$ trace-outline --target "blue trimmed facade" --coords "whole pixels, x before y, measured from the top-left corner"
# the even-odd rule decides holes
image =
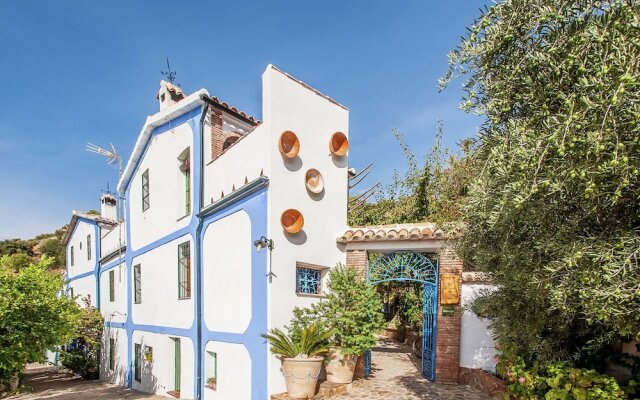
[[[155,128],[144,146],[144,150],[131,177],[135,176],[141,162],[144,158],[154,137],[165,133],[182,124],[190,124],[192,134],[192,202],[188,225],[139,248],[133,248],[131,234],[131,207],[139,206],[135,198],[131,203],[130,193],[132,179],[124,183],[126,248],[121,257],[100,265],[100,228],[97,222],[83,218],[79,219],[94,225],[95,249],[95,266],[93,271],[69,277],[67,284],[78,279],[95,276],[97,305],[100,309],[100,278],[102,273],[124,264],[127,275],[126,284],[126,320],[122,322],[105,322],[105,327],[125,329],[127,341],[127,387],[133,388],[134,352],[133,332],[140,331],[190,339],[193,345],[194,361],[194,397],[202,399],[204,390],[205,348],[210,341],[223,342],[244,345],[251,359],[251,392],[251,399],[268,399],[267,380],[268,347],[261,336],[267,329],[267,279],[265,275],[267,263],[267,252],[251,252],[251,317],[249,325],[243,334],[209,330],[204,319],[204,303],[202,287],[203,265],[203,240],[208,228],[221,219],[240,211],[246,212],[251,222],[251,240],[267,235],[267,200],[268,180],[262,177],[248,184],[232,196],[203,209],[201,203],[201,146],[204,132],[200,132],[199,121],[205,107],[200,107],[183,114]],[[179,328],[161,325],[136,324],[133,319],[133,264],[135,258],[172,242],[181,237],[189,238],[194,248],[191,253],[193,258],[192,277],[193,320],[190,328]],[[168,263],[157,268],[174,268],[174,263]],[[70,237],[75,233],[75,228]]]

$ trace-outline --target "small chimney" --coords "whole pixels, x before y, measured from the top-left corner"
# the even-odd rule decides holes
[[[160,84],[160,88],[156,96],[159,102],[160,111],[168,107],[182,100],[185,96],[181,88],[167,81],[161,80]]]
[[[101,197],[101,217],[113,220],[117,220],[117,216],[116,197],[110,194],[104,193]]]

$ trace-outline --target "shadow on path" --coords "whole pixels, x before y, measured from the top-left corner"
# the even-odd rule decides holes
[[[12,400],[53,399],[60,400],[113,399],[166,399],[166,398],[139,392],[97,380],[89,381],[83,380],[60,367],[32,364],[27,366],[25,374],[25,384],[33,388],[32,393],[25,393],[11,398]]]

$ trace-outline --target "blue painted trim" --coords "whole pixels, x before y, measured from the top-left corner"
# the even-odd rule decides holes
[[[125,322],[105,322],[105,327],[124,329],[127,337],[127,385],[130,389],[133,385],[133,331],[142,331],[191,339],[193,345],[194,363],[194,376],[194,395],[197,399],[202,397],[204,381],[202,374],[205,362],[205,349],[208,342],[213,341],[241,344],[246,348],[251,358],[252,398],[267,398],[268,350],[266,343],[260,335],[267,330],[267,280],[266,276],[267,252],[252,251],[251,267],[252,295],[252,317],[244,333],[218,332],[207,329],[203,314],[199,314],[199,310],[205,310],[204,295],[202,288],[203,264],[203,248],[202,244],[207,228],[217,221],[239,211],[246,211],[251,222],[251,240],[267,235],[267,200],[268,178],[261,177],[239,189],[223,199],[203,209],[201,202],[202,196],[201,189],[197,183],[201,181],[201,170],[202,146],[201,139],[203,132],[196,128],[197,120],[202,114],[202,108],[198,108],[185,113],[153,130],[135,167],[129,180],[124,184],[126,248],[122,258],[115,259],[97,270],[96,277],[98,288],[101,273],[124,263],[128,275],[125,301],[127,305],[126,318]],[[146,156],[152,137],[168,131],[183,123],[191,123],[193,136],[192,163],[193,167],[192,176],[192,212],[186,226],[137,249],[133,249],[131,237],[131,210],[130,191],[132,179],[138,173],[140,162]],[[186,235],[195,246],[191,246],[194,261],[192,271],[195,283],[192,298],[194,310],[194,317],[189,328],[170,327],[133,323],[133,259]],[[200,210],[198,214],[193,210]]]
[[[267,373],[268,349],[265,341],[260,335],[267,331],[267,279],[266,275],[267,257],[267,252],[257,252],[252,249],[251,266],[252,271],[251,276],[251,319],[247,328],[242,334],[226,332],[211,331],[206,325],[206,319],[203,318],[202,337],[202,344],[200,350],[200,355],[204,355],[207,343],[213,341],[241,344],[246,348],[251,359],[251,399],[263,399],[268,398],[267,387]],[[264,185],[260,190],[252,193],[236,205],[232,205],[205,217],[203,222],[204,228],[200,238],[201,244],[205,236],[207,228],[217,221],[242,210],[247,213],[251,222],[251,238],[258,238],[267,234],[267,189]],[[204,296],[200,296],[201,306],[204,311]],[[199,264],[200,276],[203,276],[203,264]],[[201,367],[204,371],[204,356],[202,358]],[[201,249],[200,259],[203,258],[203,245]],[[247,244],[252,247],[252,242]]]

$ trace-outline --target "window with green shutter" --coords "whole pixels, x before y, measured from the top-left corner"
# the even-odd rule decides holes
[[[134,355],[134,379],[139,382],[141,382],[141,344],[135,344]]]
[[[114,302],[115,300],[115,275],[114,270],[110,270],[109,273],[109,298],[110,302]]]
[[[191,294],[191,283],[190,252],[190,242],[186,242],[178,245],[178,278],[179,298],[182,299],[190,298]]]
[[[138,264],[134,266],[134,301],[137,305],[141,303],[141,266],[142,265]]]

